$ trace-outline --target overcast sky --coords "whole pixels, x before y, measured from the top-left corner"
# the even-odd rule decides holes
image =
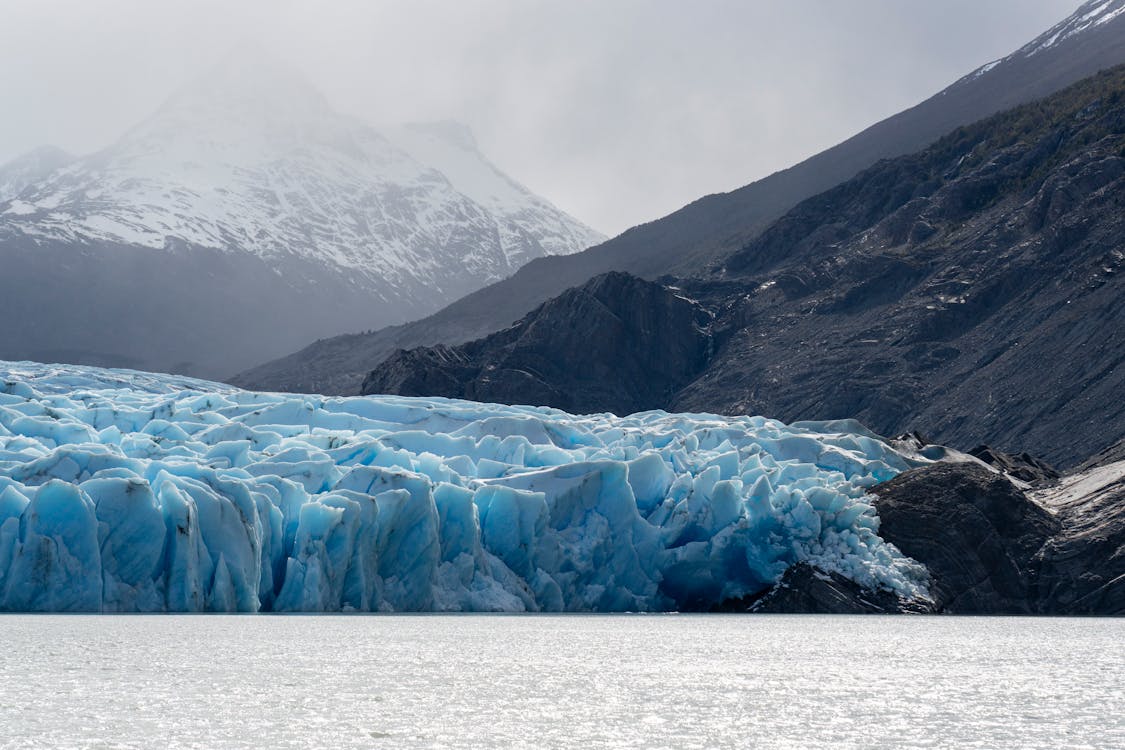
[[[472,126],[485,153],[504,171],[607,235],[661,216],[705,194],[729,190],[797,162],[928,96],[981,64],[1007,54],[1077,8],[1079,0],[560,0],[330,1],[176,0],[0,0],[0,162],[46,142],[83,154],[107,145],[179,87],[250,38],[305,72],[339,109],[375,123],[456,118]]]

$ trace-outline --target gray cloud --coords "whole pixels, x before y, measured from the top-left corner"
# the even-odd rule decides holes
[[[830,146],[864,127],[925,98],[975,67],[1011,51],[1075,9],[1079,0],[853,0],[808,0],[800,3],[728,0],[512,0],[365,2],[100,0],[8,0],[0,14],[0,162],[44,142],[82,153],[102,147],[161,103],[164,96],[249,40],[301,69],[341,109],[375,123],[452,118],[471,124],[483,149],[503,170],[607,234],[659,217],[702,195],[732,189]]]

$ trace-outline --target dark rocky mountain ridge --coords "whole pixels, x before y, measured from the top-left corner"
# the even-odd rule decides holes
[[[1125,67],[1100,74],[1053,96],[957,130],[921,153],[884,161],[830,191],[802,203],[753,240],[690,279],[663,279],[710,311],[712,355],[691,382],[658,406],[671,410],[769,414],[783,420],[856,418],[884,435],[919,429],[939,442],[966,449],[983,441],[1005,452],[1031,452],[1065,468],[1125,436],[1125,335],[1125,296],[1122,292],[1125,179]],[[513,380],[491,390],[489,396],[510,403],[572,404],[580,386],[572,371],[612,371],[613,357],[596,362],[599,349],[558,345],[556,379],[529,392]],[[504,355],[494,339],[463,346],[480,369],[501,366]],[[402,354],[374,370],[366,391],[394,391],[406,376],[388,374]],[[548,303],[533,316],[545,331],[544,315],[559,313],[575,327],[574,311]],[[586,399],[590,411],[620,409],[624,401]],[[655,353],[664,345],[659,333],[647,339]],[[423,395],[457,395],[456,388]],[[428,365],[431,379],[441,363]]]
[[[888,435],[916,427],[940,442],[966,448],[983,440],[1009,452],[1028,451],[1068,467],[1125,435],[1125,412],[1117,395],[1125,386],[1125,304],[1121,276],[1125,230],[1125,69],[1115,69],[1050,98],[958,131],[921,154],[886,162],[826,194],[806,202],[726,261],[716,277],[750,291],[749,296],[724,301],[733,333],[703,375],[669,404],[672,409],[769,412],[784,419],[851,416]]]
[[[357,394],[366,373],[397,349],[467,342],[506,328],[546,300],[601,273],[618,270],[652,280],[666,274],[683,276],[738,249],[801,201],[839,184],[881,159],[915,152],[954,128],[1051,93],[1103,69],[1125,62],[1125,15],[1117,14],[1125,0],[1085,2],[1072,16],[1006,58],[978,69],[919,105],[880,122],[848,140],[793,167],[729,193],[706,196],[660,220],[636,227],[609,241],[576,255],[532,261],[511,277],[458,300],[441,311],[419,321],[374,331],[323,339],[292,355],[255,367],[231,379],[233,384],[254,389],[335,394]]]
[[[712,316],[698,304],[661,285],[621,273],[609,273],[546,302],[515,325],[481,340],[456,347],[441,346],[396,352],[363,382],[362,393],[394,393],[402,395],[441,395],[487,402],[502,402],[517,394],[523,403],[548,404],[573,412],[612,411],[621,415],[661,407],[705,366],[711,354],[712,341],[707,331]]]

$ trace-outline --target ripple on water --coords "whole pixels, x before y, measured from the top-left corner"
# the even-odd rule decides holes
[[[1125,747],[1125,619],[661,616],[419,616],[291,617],[184,616],[160,617],[9,616],[0,619],[6,642],[0,653],[0,746],[7,747],[478,747],[1003,747]]]

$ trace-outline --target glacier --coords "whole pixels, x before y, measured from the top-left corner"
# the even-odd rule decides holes
[[[926,599],[927,570],[881,539],[868,488],[937,456],[884,440],[851,420],[786,424],[768,418],[664,413],[573,415],[551,408],[495,405],[445,399],[380,396],[347,398],[254,392],[185,377],[75,366],[0,361],[0,610],[69,612],[592,611],[661,611],[705,608],[768,589],[790,565],[804,560],[871,588]]]

